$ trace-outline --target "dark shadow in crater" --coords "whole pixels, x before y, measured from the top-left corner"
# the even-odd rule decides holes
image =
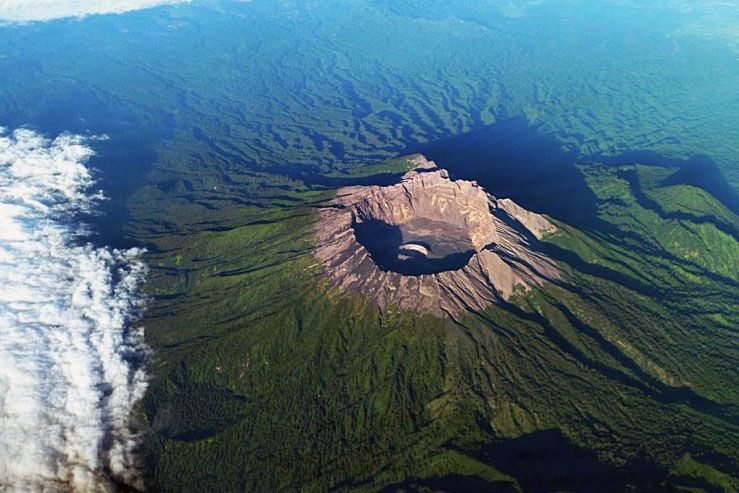
[[[433,238],[417,239],[419,238],[404,239],[403,232],[399,226],[391,225],[379,220],[371,220],[362,222],[354,222],[353,227],[357,241],[366,248],[371,258],[381,270],[396,272],[403,275],[414,276],[433,274],[448,271],[461,269],[467,264],[475,253],[474,249],[467,249],[445,254],[438,257],[434,256],[435,250],[448,251],[448,244],[437,249]],[[401,250],[401,246],[410,243],[421,246],[428,251],[428,255],[406,249]]]

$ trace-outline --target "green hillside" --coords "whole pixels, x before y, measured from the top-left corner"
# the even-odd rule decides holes
[[[265,173],[243,176],[242,193],[251,200],[237,207],[217,193],[190,198],[184,186],[177,207],[158,212],[170,222],[139,221],[132,232],[149,247],[151,305],[144,323],[155,354],[149,364],[152,381],[140,415],[147,437],[144,448],[150,488],[165,491],[232,491],[245,490],[568,491],[736,491],[739,487],[739,349],[735,343],[739,324],[739,246],[736,215],[705,189],[680,182],[680,169],[640,165],[589,165],[579,171],[596,200],[595,210],[574,225],[559,221],[560,231],[542,246],[565,270],[562,281],[455,321],[395,312],[380,313],[369,300],[337,293],[322,276],[312,252],[311,224],[318,208],[330,198],[336,184],[386,179],[407,166],[403,160],[395,160],[347,174],[326,176],[320,186]],[[138,204],[156,201],[157,189],[143,189]],[[185,232],[176,236],[166,231],[167,225]]]

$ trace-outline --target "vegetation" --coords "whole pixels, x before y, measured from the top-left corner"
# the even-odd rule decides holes
[[[317,206],[330,197],[330,191],[304,185],[287,190],[267,185],[261,187],[265,208],[255,207],[243,226],[178,236],[153,234],[142,238],[157,248],[152,253],[151,305],[146,322],[149,341],[158,350],[149,367],[154,378],[142,410],[149,432],[145,448],[151,487],[161,490],[339,490],[418,489],[528,491],[555,489],[598,491],[692,488],[730,492],[738,486],[739,400],[738,350],[735,344],[737,282],[730,266],[739,259],[737,237],[724,231],[736,217],[704,190],[683,185],[641,187],[654,166],[586,166],[582,173],[598,199],[597,218],[612,229],[573,228],[564,223],[545,246],[568,273],[563,281],[455,321],[395,312],[380,313],[370,301],[339,293],[324,280],[312,253],[311,222]],[[693,200],[722,219],[719,225],[696,218],[665,218],[663,209],[675,209]],[[695,192],[693,198],[681,192],[679,203],[669,201],[672,186]],[[385,173],[402,172],[404,161],[395,161],[378,168]],[[662,210],[640,200],[642,194],[659,198]],[[276,193],[294,200],[279,203]],[[704,253],[722,251],[725,259]]]
[[[89,17],[0,29],[0,124],[15,128],[27,124],[52,135],[65,131],[110,136],[96,143],[102,188],[111,199],[93,227],[103,244],[147,245],[152,303],[143,322],[153,354],[147,365],[152,384],[141,408],[146,474],[152,491],[339,490],[646,491],[737,491],[739,474],[738,221],[737,113],[736,8],[714,4],[703,17],[686,4],[674,9],[671,2],[476,2],[345,0],[338,9],[332,2],[256,0],[238,3],[215,0],[114,16]],[[385,182],[404,170],[405,162],[386,158],[421,151],[460,177],[479,180],[490,192],[551,216],[562,230],[543,245],[567,273],[562,281],[456,321],[377,310],[369,300],[340,294],[325,281],[312,254],[311,224],[316,211],[342,184]]]

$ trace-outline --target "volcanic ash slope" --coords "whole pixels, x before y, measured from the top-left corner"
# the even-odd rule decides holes
[[[553,261],[535,249],[539,239],[555,231],[555,226],[544,217],[526,210],[509,199],[496,199],[474,182],[462,180],[451,181],[447,172],[420,155],[410,161],[417,167],[404,175],[399,183],[389,186],[360,186],[341,188],[329,207],[322,209],[315,228],[317,239],[315,254],[320,260],[326,273],[338,288],[374,300],[381,309],[391,308],[427,312],[438,316],[455,315],[469,309],[479,311],[500,299],[508,299],[518,285],[525,290],[560,275]]]

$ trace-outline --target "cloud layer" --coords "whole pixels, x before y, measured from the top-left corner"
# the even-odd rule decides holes
[[[147,383],[139,361],[143,352],[142,333],[128,329],[142,306],[137,290],[146,272],[137,249],[122,251],[84,244],[85,232],[78,218],[92,211],[100,194],[90,193],[93,180],[85,164],[93,152],[79,136],[64,135],[50,141],[29,130],[17,130],[11,134],[0,129],[0,491],[104,491],[109,485],[109,477],[135,485],[137,478],[133,450],[137,441],[128,424],[133,404],[142,397]]]
[[[0,20],[8,22],[20,22],[43,21],[67,17],[82,17],[99,14],[116,14],[164,5],[180,3],[188,3],[192,0],[0,0]]]

